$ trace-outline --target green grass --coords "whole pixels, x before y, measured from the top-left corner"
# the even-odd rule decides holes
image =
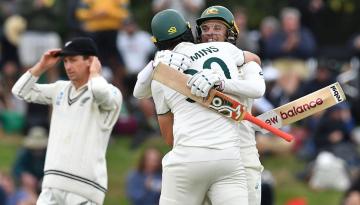
[[[295,173],[303,169],[304,163],[298,160],[293,156],[288,155],[284,156],[268,156],[261,159],[262,162],[265,168],[271,171],[274,176],[276,181],[275,190],[276,205],[284,205],[289,199],[296,198],[305,198],[309,205],[336,205],[340,204],[342,193],[334,191],[315,191],[310,189],[306,184],[295,179]],[[105,201],[105,205],[129,205],[129,203],[125,196],[125,181],[128,171],[135,167],[141,152],[145,146],[153,145],[161,148],[164,153],[168,151],[167,147],[160,138],[153,138],[150,140],[137,150],[131,150],[130,147],[131,138],[127,137],[118,137],[112,139],[108,148],[107,158],[109,177],[109,191],[107,194]],[[10,172],[11,165],[15,158],[17,150],[21,144],[21,138],[14,136],[16,137],[0,137],[0,171]]]

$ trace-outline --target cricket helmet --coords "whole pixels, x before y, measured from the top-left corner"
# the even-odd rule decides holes
[[[195,42],[191,30],[190,25],[184,18],[180,13],[173,9],[167,9],[157,13],[153,18],[151,22],[151,28],[153,36],[152,40],[157,47],[161,50],[170,48],[178,43],[186,41],[191,42]]]
[[[227,37],[227,41],[232,43],[235,44],[239,31],[238,27],[237,27],[235,22],[234,17],[230,10],[222,6],[211,6],[204,10],[200,17],[196,21],[197,27],[196,25],[197,33],[197,37],[201,39],[201,32],[200,25],[206,21],[209,20],[219,20],[223,22],[227,27],[228,28]]]

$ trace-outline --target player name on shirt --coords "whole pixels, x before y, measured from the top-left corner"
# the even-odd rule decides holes
[[[214,46],[210,46],[208,47],[197,51],[192,55],[190,57],[192,61],[194,61],[199,59],[204,56],[208,55],[210,53],[217,52],[220,50]]]

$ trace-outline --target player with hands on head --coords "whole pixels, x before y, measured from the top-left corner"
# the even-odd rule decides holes
[[[61,204],[102,204],[107,190],[107,172],[105,154],[112,129],[119,116],[122,103],[122,95],[116,87],[108,83],[101,75],[101,64],[97,56],[97,49],[93,40],[85,37],[77,37],[66,43],[63,49],[52,49],[43,54],[40,60],[17,80],[12,90],[15,96],[28,102],[52,105],[52,111],[48,145],[45,163],[42,190],[36,205]],[[40,84],[36,83],[40,75],[50,69],[55,69],[56,65],[62,59],[69,81],[58,81],[48,84]]]

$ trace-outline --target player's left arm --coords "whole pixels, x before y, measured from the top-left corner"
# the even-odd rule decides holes
[[[240,69],[242,69],[243,77],[242,79],[224,79],[221,92],[222,91],[225,93],[243,97],[253,98],[253,99],[262,97],[264,95],[266,86],[265,87],[265,83],[262,70],[260,66],[260,65],[255,62],[251,61],[243,65]]]
[[[244,57],[244,63],[247,63],[253,61],[260,65],[261,65],[261,60],[259,56],[255,54],[248,51],[243,51]]]
[[[91,90],[96,103],[99,105],[102,110],[120,110],[122,104],[123,98],[121,93],[118,88],[110,84],[106,81],[104,77],[101,76],[101,66],[100,62],[97,57],[93,57],[92,63],[90,67],[89,86],[90,90]]]
[[[233,45],[229,45],[229,49],[230,53],[229,53],[235,61],[239,69],[239,76],[242,75],[242,77],[231,79],[223,79],[221,86],[217,86],[218,90],[222,91],[226,93],[242,97],[254,98],[258,98],[262,97],[265,91],[265,83],[261,66],[261,62],[259,57],[257,55],[247,51],[243,51],[235,46]]]
[[[257,55],[253,54],[251,58],[248,56],[252,53],[242,51],[235,46],[231,44],[223,44],[228,47],[226,47],[229,55],[231,59],[234,59],[236,66],[240,67],[239,74],[240,76],[240,71],[243,76],[242,78],[228,79],[223,78],[222,76],[214,72],[210,69],[203,70],[190,77],[187,83],[187,87],[191,88],[191,93],[197,96],[203,97],[207,96],[211,88],[214,87],[218,90],[230,94],[242,97],[253,98],[259,98],[264,95],[265,89],[265,82],[263,76],[262,70],[259,64],[253,61],[247,62],[247,60],[252,59],[256,60]]]
[[[135,85],[133,93],[134,97],[139,98],[137,99],[149,98],[152,96],[151,91],[151,84],[153,69],[153,61],[151,61],[138,73],[137,78],[137,80]]]

